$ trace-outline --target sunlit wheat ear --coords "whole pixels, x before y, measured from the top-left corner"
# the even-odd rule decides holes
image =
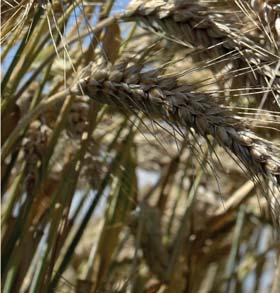
[[[248,76],[248,80],[254,79],[254,84],[258,83],[270,88],[272,99],[276,101],[280,106],[279,96],[280,92],[279,86],[280,82],[279,69],[279,47],[271,46],[270,42],[263,43],[263,36],[254,23],[248,26],[252,20],[247,14],[236,5],[235,1],[221,1],[218,5],[214,3],[193,3],[186,1],[177,1],[171,0],[167,1],[142,1],[136,0],[131,2],[127,12],[124,17],[124,20],[140,21],[146,29],[167,36],[169,40],[174,39],[198,48],[202,47],[208,50],[208,57],[221,56],[233,52],[237,53],[239,61],[234,66],[238,68],[249,67]],[[256,31],[253,35],[252,30]],[[243,78],[247,76],[243,74]]]
[[[250,15],[254,21],[255,25],[262,31],[265,38],[269,40],[270,44],[279,50],[280,40],[280,28],[279,9],[279,5],[278,1],[251,0],[250,2],[246,2],[239,0],[235,0],[235,2],[245,14]]]
[[[79,85],[83,92],[100,103],[114,105],[124,109],[144,112],[146,114],[152,117],[177,125],[190,132],[194,131],[208,141],[211,136],[215,141],[238,159],[246,169],[251,177],[258,181],[262,178],[273,180],[277,187],[280,183],[280,157],[279,150],[271,143],[256,136],[242,120],[236,117],[232,112],[216,102],[211,95],[191,91],[190,86],[186,86],[179,84],[176,76],[166,78],[160,75],[158,70],[153,70],[146,72],[140,72],[143,65],[139,66],[131,61],[131,63],[118,61],[114,66],[110,65],[99,67],[94,64],[91,65],[85,70],[88,74],[90,66],[92,70],[90,74],[82,79]],[[277,200],[277,210],[280,210],[279,199]]]

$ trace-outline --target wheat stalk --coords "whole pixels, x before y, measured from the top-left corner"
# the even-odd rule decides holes
[[[113,105],[134,111],[141,111],[153,118],[159,118],[191,131],[194,130],[198,134],[206,138],[208,142],[208,136],[213,137],[216,142],[238,158],[255,179],[259,179],[263,177],[272,179],[278,186],[280,182],[280,163],[279,150],[271,143],[258,137],[250,130],[248,126],[237,117],[229,110],[215,102],[212,96],[204,93],[192,92],[189,86],[180,85],[176,76],[166,77],[159,75],[158,70],[154,70],[143,73],[141,73],[142,66],[126,61],[120,61],[113,66],[109,64],[101,68],[94,64],[85,69],[84,76],[80,81],[79,85],[83,93],[101,103]],[[81,94],[80,90],[78,87],[75,91]],[[279,211],[280,207],[276,207]]]
[[[280,107],[280,73],[278,65],[280,61],[279,54],[279,47],[273,48],[266,43],[265,45],[260,43],[263,39],[258,31],[253,35],[242,31],[247,30],[248,23],[248,19],[242,10],[238,10],[235,1],[228,1],[217,4],[196,4],[186,1],[178,1],[170,0],[166,2],[162,0],[156,1],[150,1],[136,0],[131,2],[129,8],[122,19],[128,20],[139,21],[144,24],[145,28],[152,31],[162,32],[168,36],[183,43],[190,44],[195,47],[207,49],[206,56],[214,58],[228,56],[229,53],[237,53],[238,60],[235,60],[234,65],[236,69],[247,67],[250,74],[252,71],[256,84],[256,79],[262,84],[268,85],[278,104]],[[220,70],[220,65],[213,68],[218,73]]]

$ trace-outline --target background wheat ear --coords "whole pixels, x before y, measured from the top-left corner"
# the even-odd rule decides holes
[[[280,81],[279,70],[279,30],[276,23],[277,15],[277,4],[260,4],[264,1],[254,1],[250,4],[243,1],[200,2],[194,3],[187,1],[155,1],[157,2],[135,0],[130,3],[128,10],[124,15],[123,19],[127,21],[139,21],[144,28],[160,35],[177,44],[173,49],[180,48],[184,43],[186,47],[192,46],[201,51],[199,58],[216,60],[211,68],[217,76],[228,67],[232,67],[232,73],[228,73],[227,79],[234,79],[242,87],[250,86],[268,89],[268,93],[261,103],[263,105],[268,98],[272,101],[266,105],[275,105],[274,109],[279,110],[279,85]],[[270,23],[264,22],[265,14],[271,15]],[[245,22],[249,27],[244,27]],[[254,10],[257,6],[259,10]],[[193,58],[197,58],[196,54]]]
[[[247,0],[224,1],[146,0],[63,1],[59,0],[3,0],[1,4],[1,147],[1,290],[5,293],[28,292],[32,293],[63,292],[263,292],[278,293],[280,265],[275,266],[279,254],[279,217],[280,213],[279,176],[280,115],[277,102],[279,91],[279,11],[277,1]]]

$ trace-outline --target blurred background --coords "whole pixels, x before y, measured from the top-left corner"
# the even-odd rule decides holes
[[[226,56],[219,55],[220,43],[210,48],[183,44],[179,39],[148,30],[139,23],[138,19],[128,21],[109,19],[114,15],[125,11],[130,1],[119,0],[33,1],[1,1],[2,30],[1,35],[2,98],[1,133],[2,153],[1,160],[2,210],[1,217],[2,239],[2,292],[217,292],[279,292],[280,267],[278,263],[279,243],[262,188],[250,180],[250,174],[226,151],[216,144],[177,127],[165,121],[111,106],[100,104],[86,96],[76,96],[68,93],[67,89],[76,82],[79,72],[91,62],[99,64],[101,59],[114,64],[122,56],[145,55],[148,61],[145,70],[164,67],[165,74],[179,73],[182,84],[211,95],[219,100],[252,126],[258,135],[279,145],[279,110],[269,90],[253,80],[254,70],[235,70],[232,61],[238,53],[230,50]],[[257,1],[235,1],[247,8],[240,11],[255,35],[262,45],[271,50],[264,36],[269,27],[255,5]],[[273,53],[279,60],[278,44]],[[278,18],[269,13],[270,22]],[[272,1],[267,1],[267,7],[274,7]],[[222,6],[226,1],[215,1]],[[257,22],[262,22],[261,30]]]

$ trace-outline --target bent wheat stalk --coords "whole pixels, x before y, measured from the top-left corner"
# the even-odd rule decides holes
[[[195,130],[196,133],[204,137],[209,141],[208,136],[212,136],[220,145],[229,151],[239,159],[255,180],[262,178],[267,178],[272,179],[277,187],[280,183],[280,159],[279,150],[271,143],[258,137],[239,119],[229,110],[216,103],[210,95],[203,93],[192,92],[189,86],[180,85],[176,77],[166,77],[159,75],[158,70],[153,70],[146,72],[141,72],[142,64],[141,66],[134,63],[130,63],[126,60],[117,62],[113,67],[110,63],[100,68],[94,63],[84,70],[84,77],[80,79],[79,89],[77,86],[76,93],[82,94],[80,90],[91,98],[101,103],[119,106],[121,108],[144,112],[150,117],[155,118],[155,117],[174,124],[187,130]],[[277,198],[273,208],[280,212],[280,202]]]

